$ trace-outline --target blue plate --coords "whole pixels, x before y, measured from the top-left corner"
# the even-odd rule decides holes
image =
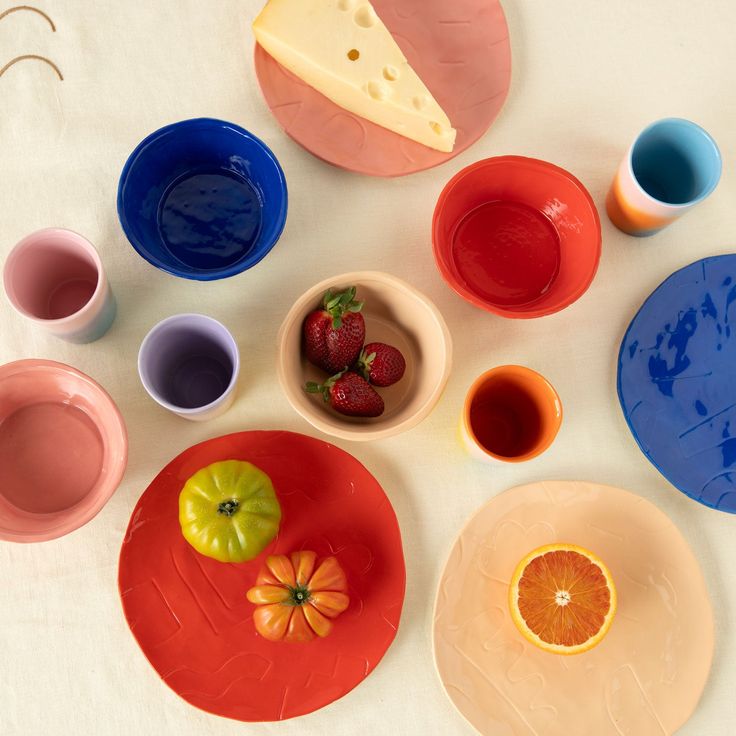
[[[155,266],[174,275],[191,279],[210,280],[228,277],[248,269],[264,258],[278,240],[285,224],[288,199],[284,174],[274,155],[262,141],[239,126],[219,120],[201,118],[179,122],[157,130],[142,141],[128,158],[120,178],[117,203],[119,218],[125,234],[137,252]]]
[[[618,362],[618,395],[627,423],[644,454],[673,485],[698,502],[721,511],[736,513],[736,305],[736,255],[724,255],[697,261],[671,275],[648,298],[634,318],[623,339]]]

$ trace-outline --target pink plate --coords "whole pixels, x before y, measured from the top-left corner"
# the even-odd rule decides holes
[[[418,172],[446,162],[469,147],[485,133],[503,106],[510,85],[511,65],[510,44],[505,16],[498,0],[372,0],[372,4],[411,64],[446,112],[458,133],[453,153],[439,152],[403,137],[344,110],[286,70],[256,44],[255,65],[258,80],[267,103],[285,132],[314,155],[332,164],[354,172],[377,176],[392,177]]]
[[[301,434],[279,431],[247,431],[213,439],[189,448],[167,465],[144,492],[133,512],[120,554],[119,587],[126,620],[144,653],[166,684],[191,704],[215,714],[244,721],[274,721],[295,717],[325,706],[353,689],[374,669],[395,637],[404,600],[405,570],[400,533],[394,510],[377,481],[355,458],[335,446]],[[225,564],[199,554],[183,539],[178,520],[178,497],[185,480],[199,469],[222,459],[248,460],[271,476],[283,513],[278,536],[257,559],[241,564]],[[335,555],[346,573],[351,601],[328,637],[304,643],[270,642],[256,633],[252,618],[255,606],[246,600],[246,592],[253,584],[267,554],[280,554],[302,549],[313,549],[319,557]]]

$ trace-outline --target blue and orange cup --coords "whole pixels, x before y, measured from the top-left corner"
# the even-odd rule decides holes
[[[653,235],[676,220],[710,195],[720,180],[722,166],[720,152],[714,140],[703,128],[688,120],[677,118],[667,118],[650,124],[638,135],[618,169],[606,199],[606,207],[609,218],[617,228],[630,235],[639,236]]]
[[[560,398],[553,386],[544,376],[529,368],[517,365],[505,365],[490,369],[478,377],[467,392],[460,420],[460,435],[462,444],[473,458],[488,463],[517,463],[529,460],[543,453],[553,442],[561,426],[563,413]]]
[[[93,245],[84,237],[74,232],[59,228],[46,228],[26,236],[12,249],[6,260],[3,273],[4,287],[11,305],[22,315],[55,336],[73,343],[90,343],[102,337],[113,323],[116,313],[116,303],[103,268],[100,257]]]

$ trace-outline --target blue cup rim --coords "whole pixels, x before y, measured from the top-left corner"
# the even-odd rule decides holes
[[[288,192],[286,180],[282,167],[271,149],[256,135],[236,124],[215,118],[199,117],[174,122],[157,129],[140,141],[129,155],[124,165],[118,182],[117,199],[117,211],[120,224],[127,239],[135,251],[146,261],[157,268],[174,276],[201,281],[212,281],[230,277],[250,269],[262,260],[273,248],[278,241],[285,227],[288,209]],[[250,141],[259,147],[273,165],[283,195],[278,224],[270,243],[264,247],[254,248],[249,254],[238,261],[224,268],[198,271],[181,269],[152,257],[132,233],[124,205],[123,190],[133,167],[141,153],[152,143],[168,135],[176,133],[183,129],[209,128],[210,127],[227,128]]]
[[[659,205],[676,210],[688,209],[707,198],[715,189],[719,183],[722,175],[722,156],[719,148],[715,140],[708,131],[698,124],[688,119],[679,117],[665,117],[652,122],[642,129],[636,136],[629,149],[627,157],[627,163],[629,174],[639,190],[646,198]],[[633,167],[633,153],[636,146],[643,136],[664,123],[677,123],[696,130],[711,144],[717,163],[717,175],[709,186],[695,198],[682,203],[673,203],[658,199],[644,189],[635,175]]]

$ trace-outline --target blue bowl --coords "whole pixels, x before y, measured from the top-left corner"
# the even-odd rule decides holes
[[[285,224],[288,200],[286,181],[281,167],[271,151],[261,140],[237,125],[215,119],[201,118],[187,120],[163,127],[145,138],[132,153],[125,164],[119,181],[117,207],[122,228],[135,250],[154,266],[176,276],[200,280],[214,280],[228,277],[247,270],[265,257],[279,239]]]

